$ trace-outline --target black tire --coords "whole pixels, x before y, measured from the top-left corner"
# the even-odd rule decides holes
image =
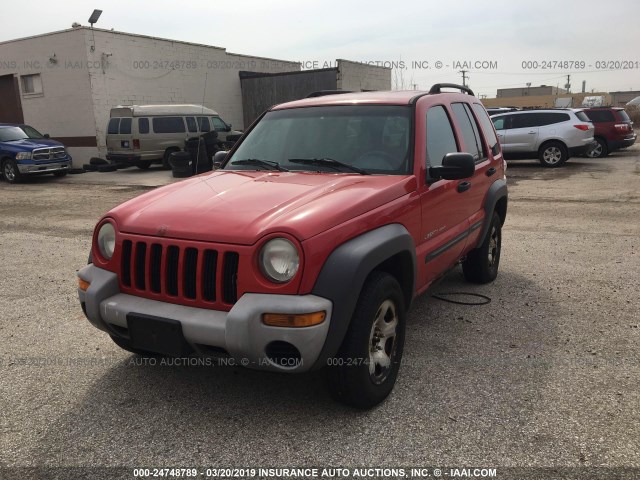
[[[53,175],[56,177],[62,177],[66,176],[68,172],[66,171],[58,171],[53,173]]]
[[[140,355],[144,357],[161,357],[162,355],[157,353],[135,348],[132,347],[127,339],[114,335],[110,335],[110,336],[114,343],[124,350]]]
[[[608,156],[610,152],[609,151],[607,143],[604,139],[600,137],[596,137],[595,140],[599,145],[596,147],[587,154],[587,157],[592,158],[602,158]]]
[[[166,169],[171,169],[170,159],[171,153],[180,151],[179,149],[175,148],[170,148],[165,151],[165,152],[163,156],[162,163],[163,168]]]
[[[400,286],[394,277],[386,273],[376,271],[369,276],[360,295],[348,330],[336,357],[329,360],[326,370],[329,391],[337,401],[361,409],[369,409],[382,402],[392,390],[396,381],[402,357],[405,333],[405,314],[404,298]],[[386,337],[378,326],[392,325],[395,321],[395,327]],[[382,366],[388,362],[388,367]]]
[[[103,165],[108,165],[109,163],[107,160],[99,158],[100,157],[91,157],[90,160],[89,164],[92,165],[98,166]]]
[[[117,167],[114,165],[101,165],[97,167],[97,171],[100,172],[112,172],[117,170]]]
[[[6,181],[13,184],[18,183],[22,180],[23,176],[19,171],[15,160],[11,159],[4,159],[1,164],[2,170],[2,174]]]
[[[462,263],[463,272],[467,281],[482,284],[491,282],[496,279],[498,272],[501,248],[501,231],[502,223],[498,214],[494,211],[490,225],[483,243],[478,247],[470,252]]]
[[[568,153],[565,145],[559,142],[551,141],[543,144],[538,151],[539,160],[542,165],[548,168],[556,168],[562,166],[568,159]]]
[[[138,163],[137,166],[139,169],[146,170],[150,168],[151,162],[149,161],[142,161]]]
[[[82,168],[86,171],[96,171],[98,170],[98,166],[97,165],[89,164],[84,164]]]

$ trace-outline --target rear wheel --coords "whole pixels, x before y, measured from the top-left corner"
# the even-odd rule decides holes
[[[497,278],[501,249],[501,229],[502,223],[499,215],[494,212],[486,237],[481,245],[470,252],[462,264],[464,275],[467,281],[475,283],[489,283]]]
[[[2,172],[5,179],[10,183],[17,183],[21,181],[22,177],[21,173],[20,173],[15,160],[11,159],[6,159],[2,161]]]
[[[542,145],[539,150],[539,161],[544,167],[555,168],[561,166],[568,160],[568,154],[565,146],[559,142],[549,142]]]
[[[609,153],[608,147],[606,142],[603,138],[596,137],[595,140],[597,142],[597,146],[586,155],[590,158],[599,158],[606,157]]]
[[[397,378],[403,352],[405,328],[404,298],[400,286],[394,277],[384,272],[373,272],[367,280],[360,295],[347,333],[336,357],[329,360],[327,371],[328,386],[333,397],[340,402],[359,408],[368,409],[382,402],[389,394],[393,388]]]

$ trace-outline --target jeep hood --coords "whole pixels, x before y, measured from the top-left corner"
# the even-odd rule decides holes
[[[416,189],[416,179],[412,176],[373,176],[303,172],[217,171],[157,189],[120,205],[106,215],[115,220],[120,231],[136,234],[215,242],[250,245],[255,243],[263,236],[272,232],[289,233],[302,241],[405,195]]]

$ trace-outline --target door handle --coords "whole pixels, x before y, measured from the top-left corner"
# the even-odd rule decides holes
[[[528,134],[536,134],[536,132],[534,131],[530,131],[532,132],[528,132]]]
[[[461,193],[470,189],[471,185],[471,182],[465,181],[460,183],[459,183],[457,187],[457,191]]]
[[[497,170],[493,167],[491,167],[485,171],[487,176],[491,176],[495,174]]]

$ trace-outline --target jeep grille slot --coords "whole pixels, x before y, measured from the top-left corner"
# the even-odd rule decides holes
[[[202,276],[203,296],[204,300],[212,302],[216,300],[216,281],[217,259],[217,251],[211,250],[205,250],[204,254],[202,272]]]
[[[162,301],[204,308],[227,310],[238,300],[238,276],[240,253],[228,250],[224,248],[208,248],[208,243],[158,238],[151,238],[123,233],[119,277],[121,292]]]
[[[123,243],[123,248],[121,260],[121,280],[123,284],[127,287],[131,287],[131,260],[132,242],[129,240],[125,240]]]
[[[161,293],[161,273],[162,251],[162,245],[155,243],[151,245],[150,260],[149,268],[150,272],[150,288],[152,292],[157,293]]]
[[[178,296],[178,272],[179,252],[179,248],[176,246],[169,246],[167,253],[166,276],[166,291],[168,295]]]
[[[238,271],[239,255],[234,252],[228,252],[224,254],[223,269],[223,301],[230,304],[237,302],[237,275]]]
[[[187,298],[196,300],[196,286],[197,272],[198,250],[194,248],[186,248],[184,256],[183,275],[183,295]]]
[[[145,263],[146,265],[146,252],[147,248],[146,243],[141,242],[137,242],[135,248],[135,285],[137,289],[144,290],[146,286],[145,276],[146,272]]]

